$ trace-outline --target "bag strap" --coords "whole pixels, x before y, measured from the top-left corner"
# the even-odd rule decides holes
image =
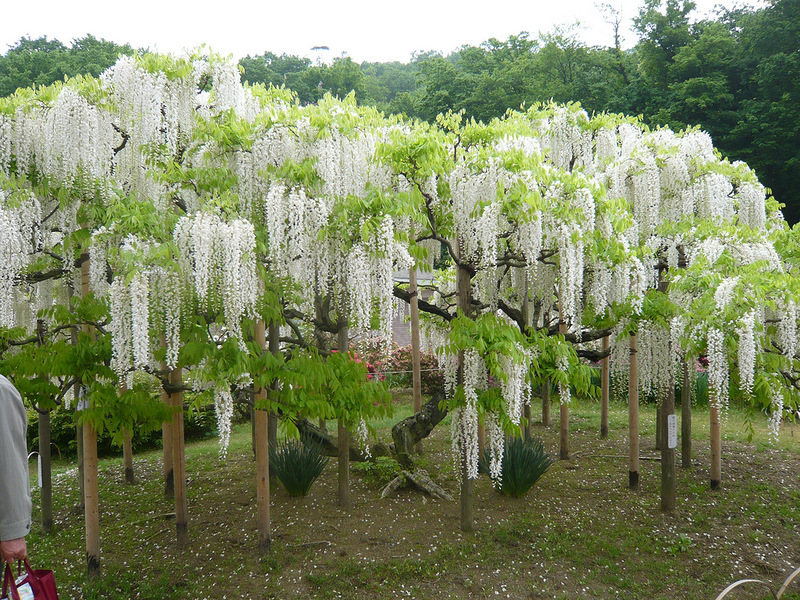
[[[5,563],[5,568],[2,589],[2,593],[0,597],[6,597],[6,595],[10,590],[10,600],[21,600],[19,594],[11,567],[10,563]]]

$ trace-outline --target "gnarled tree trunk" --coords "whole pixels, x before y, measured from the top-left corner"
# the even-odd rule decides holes
[[[392,429],[392,435],[394,442],[394,454],[399,464],[406,470],[413,470],[413,461],[412,456],[416,444],[428,436],[438,423],[442,421],[447,414],[447,409],[441,407],[443,396],[440,392],[435,394],[432,398],[422,405],[420,411],[396,424]]]

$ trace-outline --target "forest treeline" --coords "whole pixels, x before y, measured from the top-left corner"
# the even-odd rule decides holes
[[[316,63],[306,57],[269,52],[240,59],[243,81],[292,88],[301,103],[314,103],[328,92],[341,97],[353,92],[360,103],[429,121],[447,110],[464,111],[465,115],[485,122],[510,110],[546,101],[578,102],[589,112],[611,112],[638,115],[650,126],[664,125],[676,130],[698,125],[712,135],[716,147],[733,160],[745,160],[785,206],[784,215],[791,224],[800,220],[800,0],[769,0],[764,8],[723,10],[710,19],[692,22],[694,3],[688,0],[645,0],[633,22],[639,39],[632,49],[623,49],[619,35],[612,36],[609,46],[587,46],[579,41],[575,29],[563,26],[534,38],[524,31],[503,41],[492,38],[478,46],[466,45],[446,56],[433,52],[415,53],[407,63],[354,62],[350,57],[337,57],[329,64]],[[0,97],[14,93],[18,87],[49,84],[79,74],[97,75],[116,62],[118,55],[144,51],[87,36],[66,45],[57,40],[23,38],[0,57]],[[606,6],[603,12],[617,35],[623,25],[618,13]]]

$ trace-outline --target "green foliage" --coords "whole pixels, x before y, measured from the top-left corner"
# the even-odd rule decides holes
[[[283,408],[310,418],[341,419],[350,425],[358,425],[373,418],[391,413],[391,397],[384,382],[369,379],[366,365],[347,353],[335,352],[325,359],[314,352],[297,353],[287,364],[287,368],[281,378],[283,385],[281,399]]]
[[[321,447],[307,440],[302,441],[291,439],[287,439],[281,444],[270,447],[269,452],[270,469],[284,485],[289,496],[298,497],[307,495],[313,483],[320,475],[329,461],[328,457],[323,455]]]
[[[77,415],[73,407],[69,409],[62,406],[51,411],[50,422],[51,454],[60,459],[74,459],[77,451],[76,440],[76,421]],[[212,437],[217,434],[217,424],[214,406],[202,406],[190,411],[184,411],[184,436],[187,441],[196,441]],[[160,448],[162,444],[162,433],[159,425],[135,423],[132,429],[132,445],[134,452]],[[112,435],[107,428],[98,433],[98,454],[105,457],[121,455],[122,439],[121,432],[117,435]],[[39,450],[39,438],[38,431],[39,413],[29,409],[27,437],[29,450]],[[162,409],[160,413],[166,416],[166,411]]]
[[[670,555],[675,556],[689,551],[693,544],[692,539],[684,533],[680,533],[677,538],[666,550]]]
[[[553,459],[544,451],[541,441],[531,438],[525,439],[518,437],[513,437],[505,444],[502,462],[502,473],[499,481],[494,482],[495,488],[505,495],[517,498],[524,496],[543,475],[553,463]],[[480,468],[482,472],[489,474],[490,457],[487,449],[480,459]]]
[[[353,464],[353,469],[360,472],[380,486],[385,486],[400,474],[401,468],[399,464],[394,458],[382,456],[380,456],[371,461],[358,462]]]

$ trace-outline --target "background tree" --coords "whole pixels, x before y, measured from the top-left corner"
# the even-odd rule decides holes
[[[67,47],[58,40],[48,40],[46,36],[33,40],[23,37],[0,58],[0,97],[10,95],[19,88],[26,88],[35,85],[46,86],[69,77],[88,74],[96,77],[115,63],[120,55],[132,55],[135,51],[129,44],[121,45],[88,35],[73,41],[71,47]]]

